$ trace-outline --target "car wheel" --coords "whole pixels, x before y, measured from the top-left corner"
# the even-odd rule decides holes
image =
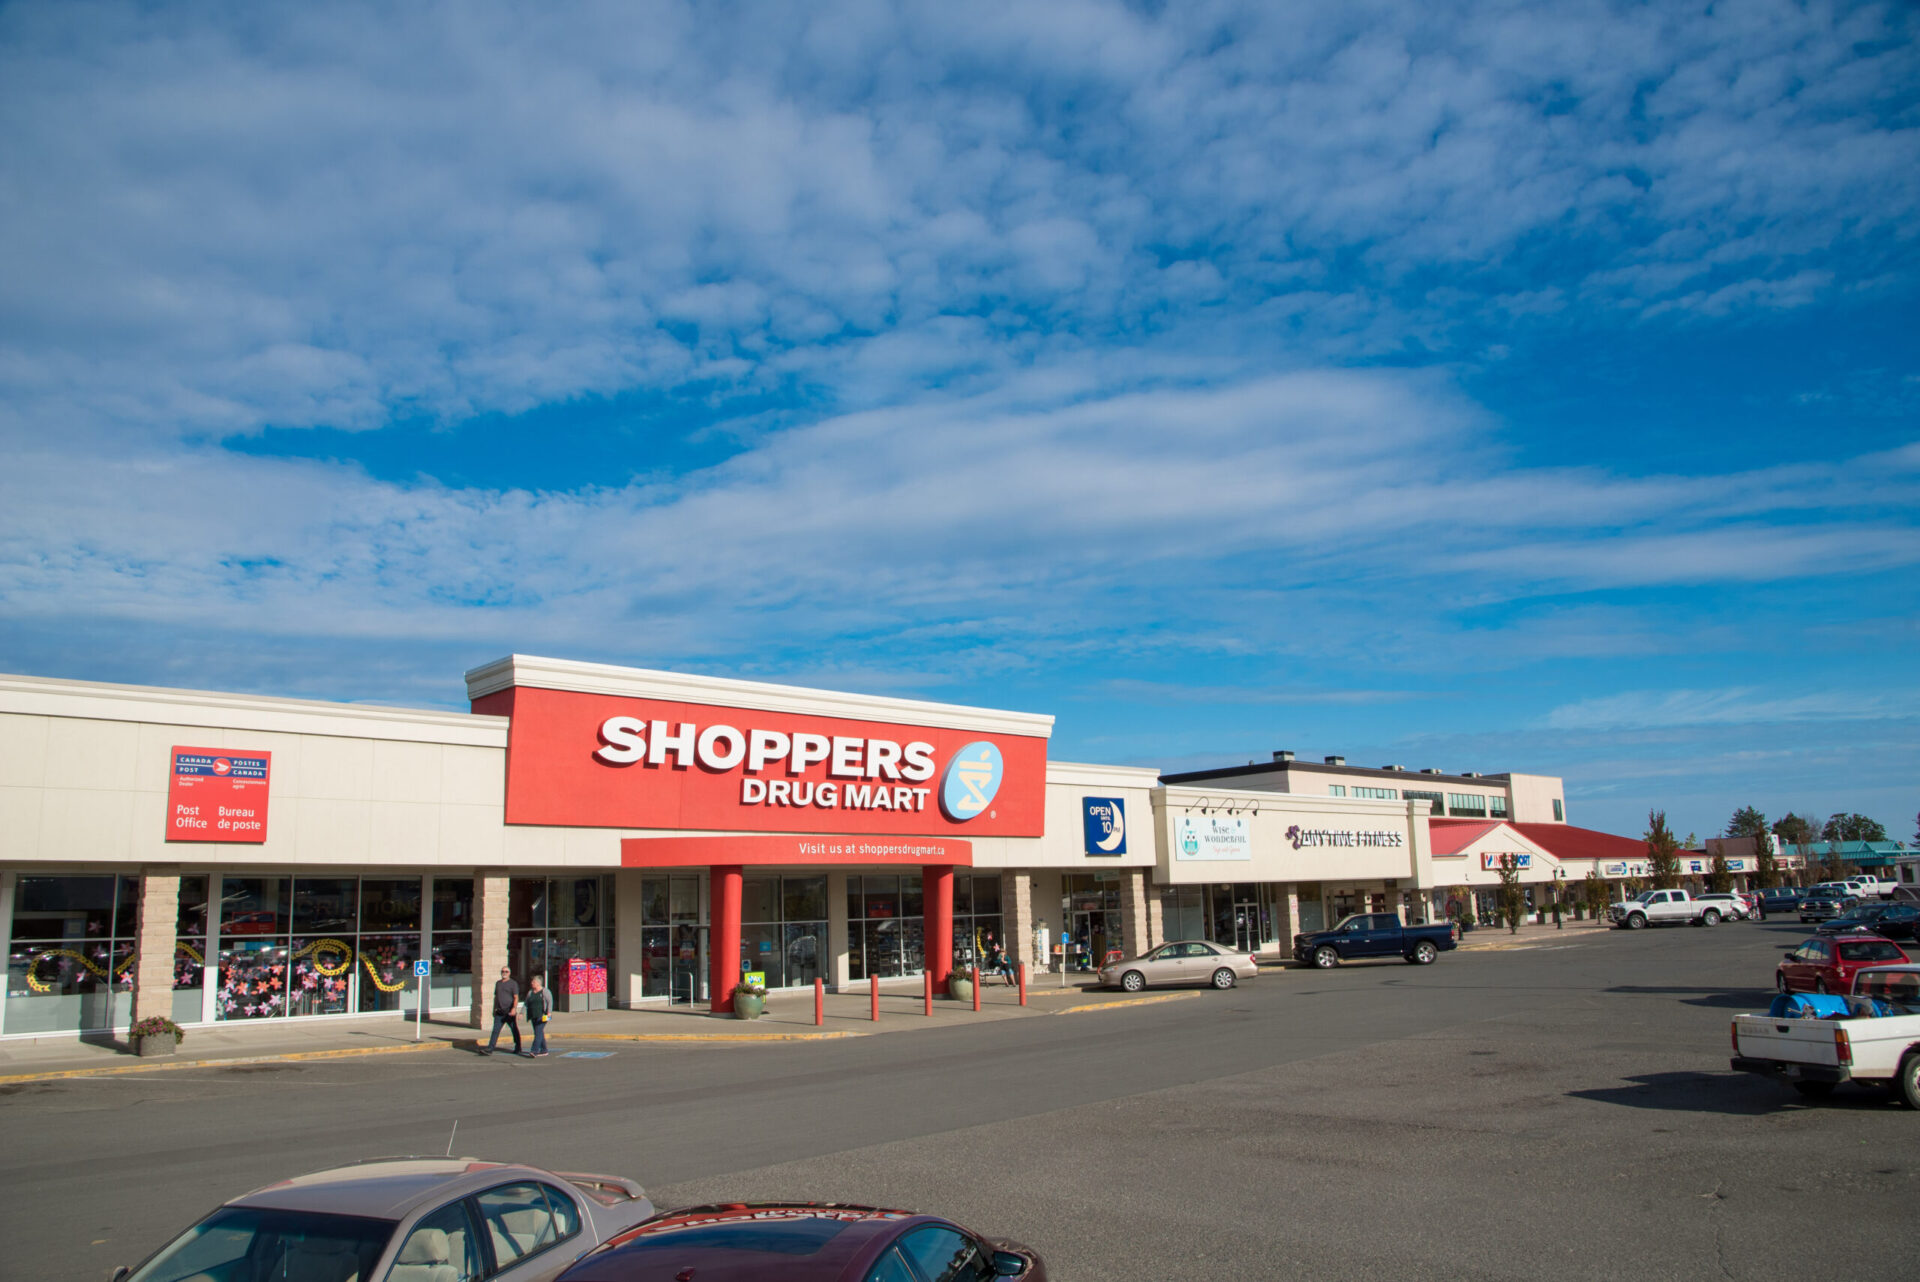
[[[1720,915],[1718,911],[1713,909],[1708,909],[1702,915],[1701,921],[1704,926],[1711,927],[1717,925],[1720,920]]]
[[[1140,992],[1145,986],[1144,976],[1140,972],[1131,970],[1124,973],[1120,982],[1121,988],[1128,992]]]
[[[1337,950],[1330,946],[1322,946],[1316,950],[1313,956],[1313,964],[1319,969],[1330,969],[1335,967],[1339,964],[1340,958]]]
[[[1647,924],[1647,920],[1643,913],[1633,913],[1628,916],[1626,923],[1628,929],[1633,930],[1643,929]]]
[[[1224,990],[1234,988],[1236,981],[1236,976],[1231,969],[1223,967],[1216,970],[1211,977],[1212,986],[1217,989]]]
[[[1436,959],[1438,954],[1438,948],[1430,941],[1422,940],[1417,943],[1409,959],[1413,964],[1422,965],[1432,964]]]
[[[1910,1053],[1901,1063],[1897,1076],[1897,1090],[1900,1097],[1909,1109],[1920,1110],[1920,1053]]]
[[[1787,980],[1783,973],[1776,973],[1776,988],[1777,992],[1784,994],[1791,991]]]
[[[1834,1088],[1834,1083],[1823,1081],[1796,1081],[1792,1083],[1795,1090],[1804,1097],[1813,1098],[1822,1098],[1831,1094]]]

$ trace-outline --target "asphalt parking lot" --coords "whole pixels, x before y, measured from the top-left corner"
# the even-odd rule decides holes
[[[1920,1116],[1856,1087],[1811,1106],[1783,1086],[1727,1072],[1729,1014],[1765,1006],[1778,951],[1804,935],[1791,923],[1593,933],[1528,951],[1448,955],[1431,968],[1382,963],[1271,974],[1230,993],[1035,1019],[815,1044],[631,1046],[595,1059],[485,1060],[459,1053],[219,1068],[9,1086],[0,1097],[0,1217],[9,1277],[102,1279],[223,1198],[291,1172],[392,1152],[442,1152],[457,1117],[456,1152],[635,1176],[661,1205],[725,1198],[807,1197],[926,1208],[1041,1247],[1056,1278],[1888,1278],[1920,1275],[1911,1211],[1920,1188]]]

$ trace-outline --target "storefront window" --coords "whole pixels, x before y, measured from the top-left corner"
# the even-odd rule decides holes
[[[285,1014],[291,931],[292,878],[281,877],[222,877],[222,900],[219,913],[219,985],[216,1018],[231,1021],[273,1017]]]
[[[645,878],[641,884],[642,916],[642,996],[694,1000],[698,966],[698,879],[692,876],[665,877]]]
[[[596,961],[610,961],[613,937],[607,905],[611,879],[594,876],[570,878],[511,878],[509,886],[509,951],[514,977],[524,986],[535,974],[542,977],[549,991],[560,997],[567,992],[567,964],[576,957]]]
[[[871,977],[890,978],[919,973],[924,969],[924,921],[921,915],[922,890],[918,876],[881,875],[848,877],[850,977],[855,980]],[[902,914],[902,909],[911,907],[912,915]]]
[[[175,936],[172,1018],[180,1024],[197,1023],[203,1019],[206,978],[206,961],[208,921],[208,878],[204,876],[182,876],[180,880]]]
[[[954,963],[959,966],[988,965],[996,946],[1005,948],[1000,892],[1001,882],[998,874],[969,875],[956,873],[954,897]]]
[[[16,883],[8,966],[6,1026],[8,1033],[104,1030],[130,1019],[138,879],[112,876],[56,877],[21,876]]]
[[[763,972],[768,988],[810,986],[819,974],[819,961],[828,926],[825,919],[826,877],[754,877],[744,879],[741,946],[741,970]]]
[[[440,1009],[464,1007],[471,1004],[473,979],[472,972],[473,879],[434,877],[429,924],[431,932],[431,1007]]]
[[[1101,881],[1093,874],[1064,874],[1063,879],[1063,912],[1066,923],[1066,943],[1071,969],[1092,970],[1103,964],[1108,953],[1121,947],[1120,889],[1117,881]]]

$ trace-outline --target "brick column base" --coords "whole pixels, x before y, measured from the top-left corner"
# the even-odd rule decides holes
[[[132,1016],[134,1023],[151,1016],[171,1017],[180,878],[178,867],[143,869],[138,904],[135,979]]]
[[[474,885],[474,922],[472,946],[472,1000],[469,1024],[476,1029],[489,1028],[493,991],[500,968],[509,963],[508,921],[509,911],[509,878],[503,870],[475,870]]]
[[[1002,907],[1004,927],[1009,937],[1010,953],[1019,962],[1024,962],[1031,975],[1046,963],[1035,955],[1033,933],[1035,924],[1032,908],[1032,877],[1026,872],[1004,872],[1001,877]]]
[[[1139,957],[1148,949],[1149,913],[1145,871],[1137,868],[1124,872],[1121,898],[1122,916],[1122,948],[1128,957]],[[1096,968],[1104,964],[1104,958],[1096,958],[1092,960]]]

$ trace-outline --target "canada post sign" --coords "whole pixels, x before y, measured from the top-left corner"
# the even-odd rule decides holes
[[[166,841],[262,843],[266,840],[270,776],[270,752],[173,747]]]
[[[1044,830],[1046,738],[522,687],[512,691],[506,806],[507,823],[651,829],[967,836],[1040,836]]]

